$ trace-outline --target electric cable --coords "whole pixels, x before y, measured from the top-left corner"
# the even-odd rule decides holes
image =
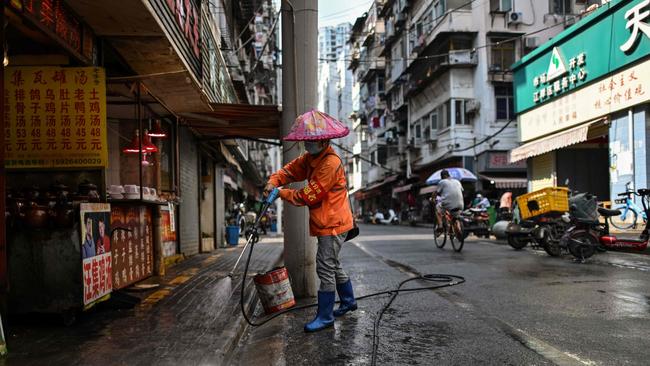
[[[396,289],[376,292],[358,297],[354,300],[362,300],[384,295],[391,295],[389,301],[385,303],[378,313],[375,319],[373,329],[372,360],[371,364],[376,365],[379,346],[379,331],[380,323],[384,313],[388,310],[398,295],[402,293],[429,290],[433,290],[458,285],[466,282],[465,278],[459,275],[443,274],[425,274],[406,279],[400,282]],[[248,239],[250,242],[250,249],[248,253],[240,286],[240,307],[243,317],[250,326],[256,327],[261,326],[278,317],[287,313],[314,307],[318,305],[317,303],[296,306],[273,314],[265,318],[259,322],[252,321],[246,311],[244,302],[246,281],[250,263],[255,243],[251,241],[253,234],[252,232]],[[439,283],[436,285],[408,288],[401,288],[406,284],[416,280],[421,281]],[[268,205],[264,205],[260,211],[259,217],[268,209]],[[257,221],[254,227],[256,232],[258,223]],[[334,303],[340,303],[339,300]]]

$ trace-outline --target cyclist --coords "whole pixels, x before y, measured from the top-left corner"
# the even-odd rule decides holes
[[[444,211],[448,211],[452,214],[456,214],[464,209],[463,194],[463,189],[461,183],[457,180],[451,178],[449,172],[446,170],[442,170],[441,175],[441,179],[438,184],[435,194],[437,203],[436,208],[437,230],[442,230],[442,217]],[[461,231],[459,227],[455,227],[457,234]]]

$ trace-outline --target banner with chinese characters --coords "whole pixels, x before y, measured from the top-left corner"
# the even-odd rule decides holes
[[[606,78],[582,88],[520,115],[519,121],[520,127],[520,138],[522,142],[530,141],[601,117],[608,116],[613,113],[650,101],[650,87],[644,81],[644,77],[650,74],[650,61],[646,61],[629,68],[611,75]]]
[[[99,300],[107,298],[113,288],[112,281],[112,269],[111,240],[110,236],[111,230],[111,209],[110,204],[96,203],[81,203],[80,208],[81,230],[81,251],[82,257],[84,305],[87,306]]]
[[[115,289],[120,289],[153,275],[153,241],[151,208],[144,206],[122,205],[112,205],[111,222],[114,227],[123,227],[129,230],[115,233],[114,243],[112,252],[113,260],[113,283]]]
[[[5,139],[5,156],[7,168],[31,168],[106,167],[108,158],[106,111],[105,69],[92,67],[78,68],[44,67],[7,67],[5,71],[5,113],[4,117]]]

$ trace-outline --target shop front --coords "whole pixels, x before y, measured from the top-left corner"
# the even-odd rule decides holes
[[[596,194],[601,201],[612,201],[628,186],[635,189],[647,187],[648,182],[646,141],[648,137],[650,91],[648,85],[650,70],[650,34],[643,31],[647,25],[647,1],[618,1],[614,0],[602,6],[584,19],[537,49],[513,66],[515,85],[515,101],[518,117],[521,146],[511,151],[509,158],[511,163],[527,161],[528,191],[550,186],[567,185],[573,190],[586,191]]]

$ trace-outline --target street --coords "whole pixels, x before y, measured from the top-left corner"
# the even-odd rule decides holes
[[[381,321],[378,364],[434,364],[585,365],[646,364],[650,352],[646,346],[650,335],[650,286],[647,282],[650,260],[645,255],[621,253],[601,253],[584,264],[575,263],[569,254],[555,259],[540,250],[515,251],[502,242],[468,239],[462,253],[455,253],[447,246],[442,250],[434,247],[428,229],[394,226],[364,226],[360,238],[342,249],[342,261],[353,281],[357,296],[391,288],[400,281],[415,274],[446,273],[464,276],[468,282],[452,288],[400,295]],[[304,334],[301,326],[313,316],[311,309],[288,315],[252,331],[241,344],[234,362],[243,365],[366,364],[370,362],[373,320],[388,296],[360,302],[359,310],[337,321],[334,328],[314,334]]]

